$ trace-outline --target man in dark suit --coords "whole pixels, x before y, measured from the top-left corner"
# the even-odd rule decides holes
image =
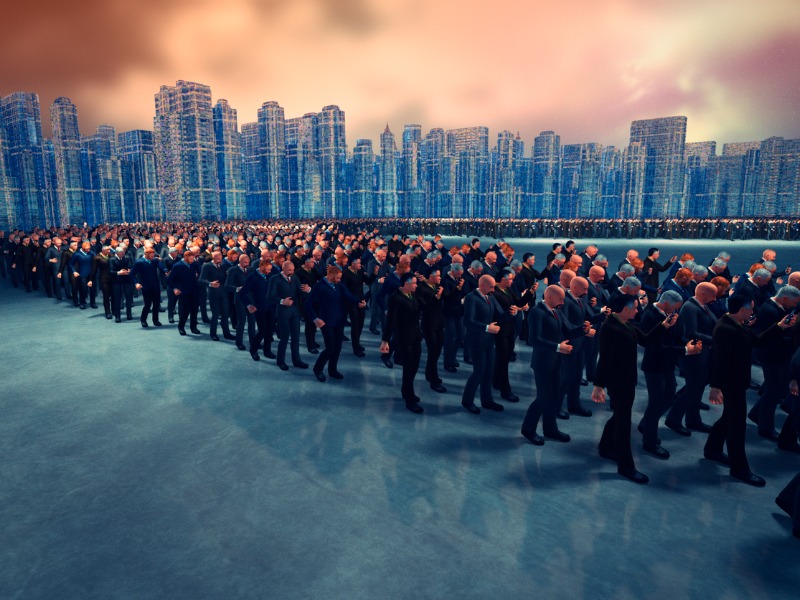
[[[442,300],[443,298],[442,314],[444,325],[443,364],[445,370],[452,373],[457,372],[457,367],[461,365],[457,360],[457,353],[463,342],[463,302],[465,294],[464,290],[463,267],[462,263],[452,263],[445,274],[441,278],[441,284],[443,288]]]
[[[558,430],[556,418],[559,400],[559,380],[558,375],[562,356],[570,353],[573,349],[567,338],[568,333],[563,318],[558,314],[563,306],[565,292],[560,286],[552,285],[546,288],[543,295],[543,301],[530,310],[528,344],[533,347],[531,362],[536,385],[536,397],[529,407],[522,425],[521,434],[535,445],[544,445],[544,439],[535,432],[541,418],[544,437],[568,443],[570,436]]]
[[[269,279],[271,275],[273,266],[270,260],[262,259],[257,269],[250,271],[239,293],[242,301],[245,305],[248,313],[253,315],[256,325],[256,334],[250,337],[250,354],[254,361],[260,361],[259,350],[263,341],[264,346],[263,350],[265,358],[276,358],[271,349],[271,339],[273,330],[274,318],[273,306],[268,297],[269,285]],[[243,318],[240,322],[240,326],[243,327]]]
[[[44,274],[45,290],[46,288],[49,298],[54,294],[57,300],[62,300],[61,280],[58,276],[63,250],[62,241],[60,237],[55,237],[47,249],[44,258]]]
[[[162,260],[167,274],[171,271],[172,267],[181,260],[178,248],[172,247],[167,249],[167,256]],[[169,293],[167,295],[167,304],[168,322],[173,324],[178,301],[178,297],[173,294]],[[164,275],[162,283],[166,286],[166,275]]]
[[[181,336],[186,336],[185,326],[188,319],[190,325],[190,331],[194,334],[200,334],[197,324],[198,316],[198,306],[199,272],[197,267],[195,253],[191,251],[185,251],[182,260],[176,263],[172,268],[167,279],[168,290],[178,298],[179,312],[178,330]]]
[[[287,343],[290,345],[293,366],[304,369],[309,365],[301,360],[299,349],[300,327],[301,315],[299,306],[300,290],[300,280],[294,276],[294,262],[286,260],[282,265],[280,274],[272,277],[269,282],[268,295],[271,302],[275,307],[275,315],[279,340],[277,351],[277,365],[283,371],[289,370],[285,358]]]
[[[370,332],[376,335],[380,334],[379,326],[382,327],[385,322],[385,315],[383,311],[375,300],[383,282],[391,269],[390,265],[386,260],[386,248],[378,248],[375,253],[375,258],[366,264],[366,272],[369,280],[371,300],[370,305],[370,319],[369,328]]]
[[[301,267],[295,270],[295,275],[299,280],[301,293],[299,299],[299,307],[304,320],[304,333],[307,349],[312,354],[317,354],[320,346],[315,339],[317,330],[312,319],[307,314],[305,310],[305,303],[309,293],[314,286],[320,279],[317,271],[315,268],[315,259],[313,254],[307,254]]]
[[[97,280],[103,293],[103,304],[106,319],[112,319],[112,280],[109,266],[109,262],[111,255],[111,248],[108,246],[103,246],[100,253],[94,256],[89,280],[87,285],[92,288]]]
[[[327,362],[328,374],[332,379],[343,379],[343,375],[338,370],[338,360],[340,355],[344,335],[345,311],[345,302],[354,303],[363,308],[366,304],[364,300],[359,301],[340,283],[342,275],[341,269],[335,265],[329,265],[327,269],[325,278],[319,281],[311,290],[305,302],[305,310],[322,334],[324,347],[323,351],[319,355],[313,369],[314,374],[319,381],[324,382],[326,378],[323,372]]]
[[[610,300],[610,295],[604,284],[605,280],[605,269],[596,265],[594,265],[589,268],[588,275],[587,294],[586,298],[589,305],[595,309],[607,315],[609,311],[606,308]],[[593,382],[596,367],[599,345],[599,339],[596,335],[585,340],[585,374],[587,382]]]
[[[591,400],[600,403],[605,402],[605,387],[610,397],[613,414],[606,424],[599,445],[599,455],[617,462],[619,474],[638,484],[646,484],[650,479],[636,469],[631,450],[631,415],[637,381],[637,365],[638,345],[646,343],[674,325],[678,314],[673,314],[646,334],[629,322],[637,315],[638,299],[627,295],[619,295],[612,300],[610,306],[612,313],[599,330],[600,342],[599,358]]]
[[[31,238],[27,236],[22,239],[21,244],[17,247],[15,261],[11,266],[21,273],[21,279],[28,293],[32,292],[35,275],[34,271],[36,259],[36,247],[31,244]],[[82,304],[85,309],[85,298]]]
[[[114,315],[116,324],[121,322],[121,310],[122,302],[124,299],[127,316],[127,320],[132,320],[133,290],[133,283],[130,277],[130,271],[131,267],[130,260],[126,255],[126,248],[120,244],[116,249],[115,254],[109,260],[109,269],[111,274],[112,286],[112,311]]]
[[[505,408],[492,399],[492,382],[495,354],[494,336],[501,330],[496,321],[501,310],[493,296],[495,284],[494,278],[488,275],[482,275],[478,281],[478,288],[466,296],[464,306],[465,345],[469,347],[473,363],[473,370],[465,385],[462,397],[462,406],[473,415],[481,412],[474,402],[475,391],[480,387],[481,407],[500,412]]]
[[[702,341],[701,353],[683,356],[680,368],[684,375],[684,386],[677,392],[674,403],[665,420],[666,426],[683,436],[690,436],[692,431],[708,433],[712,427],[701,421],[700,412],[703,392],[707,384],[714,345],[712,334],[717,320],[707,305],[716,300],[716,287],[708,282],[702,282],[696,287],[694,296],[684,303],[679,312],[681,321],[682,344],[696,339]],[[687,424],[683,425],[684,416]]]
[[[223,257],[222,252],[216,251],[211,254],[211,260],[202,265],[198,282],[200,286],[207,288],[207,297],[211,308],[210,331],[210,338],[215,341],[219,340],[217,333],[217,325],[220,321],[225,339],[234,340],[234,336],[230,334],[229,324],[227,291],[224,285],[226,275],[222,267]]]
[[[785,330],[794,325],[795,319],[794,314],[779,321],[757,336],[746,328],[745,323],[749,321],[754,311],[754,302],[748,297],[736,294],[728,300],[728,312],[719,319],[713,331],[715,351],[711,367],[709,402],[715,405],[723,404],[722,416],[712,427],[704,448],[704,457],[729,467],[731,476],[755,487],[763,487],[766,483],[764,479],[754,474],[750,469],[745,450],[746,412],[746,392],[749,387],[751,375],[752,349],[754,344],[762,344],[767,341],[773,327]],[[722,450],[727,445],[727,456]]]
[[[499,390],[503,399],[513,403],[519,402],[519,397],[513,393],[509,377],[509,366],[514,350],[517,321],[517,316],[528,309],[528,302],[532,297],[530,290],[526,288],[520,296],[512,289],[516,275],[512,269],[504,269],[496,283],[493,298],[499,307],[498,322],[500,330],[494,338],[495,344],[495,357],[492,380],[494,388]]]
[[[239,350],[247,349],[243,342],[244,329],[247,324],[248,330],[248,338],[250,342],[256,337],[255,324],[255,317],[247,310],[248,300],[241,295],[241,290],[245,283],[249,274],[250,262],[250,257],[245,253],[241,253],[238,258],[238,263],[235,267],[231,267],[226,274],[225,287],[228,292],[233,294],[234,301],[231,310],[237,312],[237,323],[235,331],[235,335],[236,345]]]
[[[390,341],[395,345],[397,353],[402,357],[402,365],[403,369],[402,378],[401,395],[408,410],[416,414],[422,413],[424,409],[419,404],[421,398],[414,393],[414,380],[420,364],[422,334],[419,324],[421,304],[414,293],[417,288],[417,280],[414,274],[409,271],[400,275],[400,287],[390,296],[386,321],[386,326],[383,332],[380,352],[387,355],[390,351]]]
[[[677,256],[673,256],[663,265],[657,262],[660,256],[660,250],[657,248],[649,248],[647,257],[644,261],[641,278],[643,284],[653,290],[657,290],[660,286],[660,274],[670,269],[673,263],[677,260]],[[647,294],[649,303],[652,304],[656,301],[657,293],[654,291],[648,291]]]
[[[444,289],[441,283],[441,274],[438,268],[434,267],[429,270],[426,280],[418,283],[415,294],[421,308],[421,331],[426,344],[427,356],[425,371],[425,377],[433,391],[440,393],[446,392],[438,372],[438,360],[441,355],[444,342],[443,297]]]
[[[159,274],[165,274],[166,271],[162,262],[156,258],[155,248],[148,248],[144,253],[143,257],[135,262],[130,273],[130,277],[135,283],[135,288],[141,291],[144,304],[140,318],[142,327],[148,327],[147,318],[152,309],[152,316],[153,324],[158,327],[162,325],[159,320],[161,287]]]
[[[565,294],[564,303],[561,313],[565,322],[572,326],[574,333],[567,337],[573,348],[572,352],[562,357],[559,375],[560,395],[559,404],[563,406],[563,401],[566,396],[568,414],[586,417],[593,415],[591,411],[580,405],[580,385],[586,358],[586,340],[595,337],[596,330],[591,327],[592,321],[596,320],[599,324],[605,319],[605,315],[585,302],[585,298],[588,292],[588,281],[582,277],[573,277],[570,282],[568,290]]]
[[[75,307],[79,307],[79,295],[77,291],[76,279],[74,275],[73,269],[69,267],[71,260],[78,248],[77,241],[71,241],[66,249],[62,254],[60,263],[58,269],[57,277],[63,282],[66,297],[72,300]]]
[[[342,275],[342,283],[351,293],[355,297],[360,301],[365,300],[364,287],[365,283],[368,283],[368,278],[361,268],[362,263],[360,258],[357,257],[349,259],[349,264],[344,268]],[[361,344],[360,340],[366,316],[366,308],[362,308],[355,304],[350,304],[348,307],[348,315],[350,323],[350,337],[354,356],[365,357],[365,349]]]
[[[69,267],[77,283],[77,287],[80,298],[80,308],[85,310],[86,306],[87,295],[89,290],[88,282],[89,283],[92,270],[93,261],[95,254],[91,250],[91,244],[88,240],[81,243],[81,249],[76,252],[72,257],[70,261]]]

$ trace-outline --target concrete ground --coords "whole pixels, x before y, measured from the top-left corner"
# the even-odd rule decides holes
[[[421,373],[416,381],[426,414],[417,417],[406,410],[399,396],[400,368],[386,369],[378,359],[378,337],[365,333],[366,358],[358,359],[345,347],[340,368],[346,379],[320,384],[309,370],[281,372],[271,360],[254,361],[230,342],[210,342],[207,335],[180,337],[174,325],[143,330],[137,320],[115,324],[96,310],[83,311],[11,287],[5,279],[0,285],[0,379],[3,388],[0,403],[0,599],[457,598],[796,598],[800,583],[800,542],[792,537],[789,519],[774,504],[775,495],[800,468],[800,456],[782,453],[748,427],[748,452],[754,472],[767,478],[767,488],[755,489],[730,479],[726,470],[701,458],[705,435],[682,438],[664,428],[661,435],[673,458],[663,462],[641,452],[640,435],[633,433],[637,465],[652,481],[640,487],[618,476],[614,465],[597,457],[596,446],[608,411],[591,405],[584,387],[584,403],[595,415],[560,423],[574,441],[533,447],[519,435],[520,423],[534,391],[529,349],[521,345],[512,372],[513,389],[524,400],[500,413],[467,414],[460,405],[466,366],[456,376],[442,371],[448,394],[431,393]],[[633,421],[647,400],[641,381]],[[713,407],[704,420],[713,422],[721,409]]]

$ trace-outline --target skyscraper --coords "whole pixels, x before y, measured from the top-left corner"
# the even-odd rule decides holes
[[[372,139],[358,139],[350,162],[349,191],[349,204],[347,208],[347,215],[352,218],[361,218],[373,216],[373,205],[375,182],[374,172],[375,158],[372,146]]]
[[[469,218],[482,218],[489,214],[488,197],[489,156],[488,149],[488,127],[478,126],[450,130],[446,131],[446,152],[455,162],[454,197],[453,208],[454,214]]]
[[[704,142],[686,143],[684,151],[685,165],[686,169],[684,183],[685,204],[686,208],[683,216],[691,218],[707,218],[718,214],[718,208],[715,203],[713,196],[709,196],[707,183],[709,163],[712,157],[716,157],[716,141],[705,141]]]
[[[156,163],[153,136],[153,132],[148,130],[132,130],[118,134],[117,139],[117,145],[119,156],[130,164],[130,186],[133,196],[133,204],[135,216],[134,220],[138,222],[145,221],[164,221],[164,211],[157,183]]]
[[[154,137],[159,186],[165,206],[165,217],[169,220],[193,220],[214,219],[219,217],[219,193],[217,187],[216,162],[216,148],[213,126],[213,118],[210,86],[179,80],[175,86],[163,86],[155,96],[156,114],[154,120]]]
[[[246,215],[245,190],[242,159],[241,137],[238,130],[237,111],[229,106],[227,100],[219,99],[213,109],[217,167],[217,173],[220,195],[220,219],[244,219]]]
[[[81,224],[86,220],[80,155],[81,143],[77,109],[70,99],[65,97],[59,97],[52,103],[50,111],[52,125],[57,185],[57,201],[59,221],[62,225],[73,224]]]
[[[317,157],[320,169],[321,183],[322,217],[347,218],[344,208],[346,198],[345,169],[347,148],[345,130],[345,113],[335,105],[324,106],[317,116],[316,137],[317,145]]]
[[[398,181],[397,148],[394,134],[390,131],[388,123],[380,138],[381,149],[379,175],[378,192],[375,197],[374,215],[378,217],[396,217],[398,213]]]
[[[432,128],[420,145],[420,154],[422,169],[422,183],[429,215],[436,218],[450,218],[452,214],[452,196],[449,185],[450,177],[449,166],[451,162],[449,158],[445,156],[445,134],[443,128]]]
[[[424,215],[424,199],[421,181],[420,161],[421,125],[415,124],[406,124],[402,136],[402,153],[400,170],[398,203],[400,208],[398,216],[407,217],[419,217]]]
[[[551,131],[543,131],[534,140],[532,151],[532,180],[531,184],[532,192],[532,205],[528,214],[529,218],[553,218],[557,216],[557,207],[560,177],[560,136]]]
[[[284,109],[275,101],[264,102],[258,112],[261,172],[263,179],[262,185],[264,204],[263,214],[265,218],[283,218],[287,217],[283,193],[286,189],[285,170],[285,120]]]
[[[317,154],[317,129],[318,117],[317,113],[307,113],[301,117],[286,119],[286,143],[287,201],[289,214],[294,218],[314,218],[323,215],[320,165]]]
[[[562,145],[560,185],[560,193],[557,214],[559,218],[588,218],[596,214],[600,207],[596,204],[600,194],[600,155],[602,146],[596,143]]]
[[[640,144],[645,154],[644,163],[643,185],[632,193],[636,196],[630,200],[634,205],[642,205],[642,218],[674,218],[682,216],[685,210],[684,195],[684,151],[687,121],[685,115],[634,121],[631,126],[630,144]],[[639,177],[632,175],[625,180],[635,180]]]
[[[6,159],[7,153],[4,129],[0,121],[0,230],[7,231],[11,230],[16,222],[16,218],[15,214],[16,204],[15,199],[17,195]]]

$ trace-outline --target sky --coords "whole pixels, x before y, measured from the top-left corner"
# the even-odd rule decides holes
[[[357,138],[377,139],[387,124],[399,139],[404,123],[418,123],[423,129],[489,126],[491,146],[500,130],[518,131],[529,147],[539,131],[554,130],[564,143],[598,142],[606,145],[627,146],[631,120],[678,115],[688,116],[687,141],[713,140],[722,143],[765,139],[773,135],[800,138],[800,1],[796,0],[240,0],[82,0],[79,4],[55,0],[29,0],[4,7],[0,27],[0,96],[19,90],[39,93],[45,135],[49,135],[49,108],[55,97],[68,96],[77,106],[82,133],[93,133],[98,124],[109,123],[119,131],[153,127],[154,97],[160,87],[182,79],[210,85],[214,101],[224,97],[238,112],[239,124],[255,121],[258,108],[266,101],[277,100],[289,119],[334,103],[346,112],[347,142],[352,149]]]

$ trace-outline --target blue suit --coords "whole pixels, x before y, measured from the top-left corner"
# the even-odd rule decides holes
[[[167,271],[161,261],[157,260],[148,261],[145,257],[136,261],[131,270],[130,277],[133,282],[141,285],[144,304],[140,319],[143,324],[147,324],[147,317],[152,308],[153,318],[153,323],[158,325],[159,321],[158,317],[160,310],[160,282],[159,273],[163,274]]]
[[[338,361],[341,350],[344,333],[345,311],[344,300],[358,305],[359,301],[342,283],[333,285],[326,279],[322,279],[313,286],[305,302],[304,309],[307,316],[312,320],[321,319],[325,324],[320,330],[323,337],[324,349],[319,355],[314,367],[315,373],[321,373],[327,362],[329,374],[338,373]]]

